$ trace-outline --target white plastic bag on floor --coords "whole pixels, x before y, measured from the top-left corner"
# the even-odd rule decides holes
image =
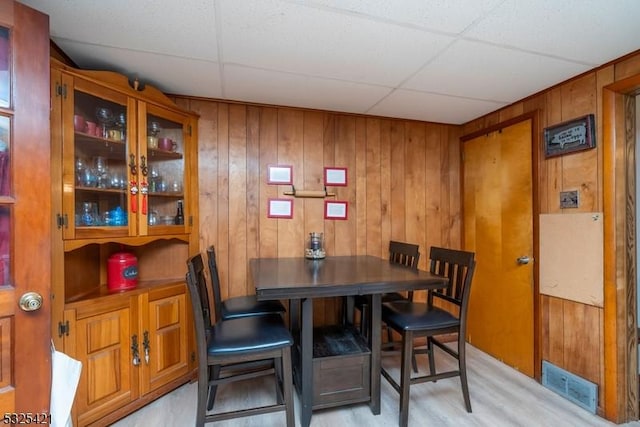
[[[56,351],[52,342],[52,381],[50,410],[52,427],[72,427],[71,411],[81,372],[82,366],[81,362],[72,358],[61,352]]]

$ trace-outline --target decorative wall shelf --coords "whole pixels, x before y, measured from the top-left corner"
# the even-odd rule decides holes
[[[294,185],[291,191],[285,191],[283,194],[285,195],[303,198],[316,198],[335,197],[335,193],[328,193],[326,188],[326,186],[324,190],[296,190]]]

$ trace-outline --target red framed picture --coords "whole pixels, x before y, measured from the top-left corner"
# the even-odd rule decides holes
[[[268,205],[267,214],[268,218],[278,218],[289,219],[293,217],[293,199],[289,199],[269,198],[268,201]]]
[[[324,218],[334,220],[347,220],[348,205],[347,201],[324,201]]]
[[[347,186],[347,168],[325,167],[324,170],[324,186]]]
[[[275,165],[271,164],[267,166],[268,171],[267,182],[268,184],[281,185],[293,185],[292,172],[292,165]]]

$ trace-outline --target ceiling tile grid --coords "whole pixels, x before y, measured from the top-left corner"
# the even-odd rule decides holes
[[[640,49],[640,1],[632,0],[234,0],[18,0],[49,15],[52,39],[79,67],[112,70],[140,78],[167,93],[375,115],[457,124],[469,121],[619,57]]]

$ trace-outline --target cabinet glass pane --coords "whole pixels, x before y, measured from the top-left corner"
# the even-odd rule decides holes
[[[11,230],[11,209],[7,206],[0,206],[0,286],[9,286],[11,283],[10,250]]]
[[[152,227],[166,225],[180,225],[184,223],[184,213],[181,209],[184,195],[184,157],[183,124],[151,114],[147,114],[147,148],[149,168],[148,172],[149,202],[148,225]]]
[[[11,226],[11,210],[9,206],[0,206],[0,286],[9,286],[11,274],[10,268]],[[6,116],[0,116],[0,196],[11,196],[11,179],[10,144],[10,118]]]
[[[11,67],[9,66],[10,62],[10,34],[9,29],[0,26],[0,107],[10,107],[10,93],[11,87],[10,83],[11,79],[10,72]]]
[[[11,171],[10,152],[11,154],[10,145],[10,117],[0,115],[0,196],[11,196]]]
[[[76,90],[74,94],[74,145],[75,177],[75,227],[103,227],[126,226],[128,222],[128,184],[126,123],[128,118],[126,106]]]

